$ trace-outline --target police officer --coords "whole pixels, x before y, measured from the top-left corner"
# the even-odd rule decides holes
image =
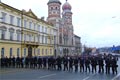
[[[12,60],[12,67],[15,68],[16,59],[13,55]]]
[[[97,60],[95,56],[92,56],[91,60],[92,72],[93,74],[94,70],[96,72]]]
[[[52,64],[51,59],[49,56],[48,61],[48,71],[51,67],[51,62]]]
[[[28,68],[29,66],[29,60],[28,56],[26,57],[25,58],[25,68]]]
[[[56,58],[54,57],[52,57],[52,69],[56,69]]]
[[[5,66],[5,60],[4,56],[2,56],[1,61],[1,68],[4,68]]]
[[[12,62],[11,55],[8,59],[8,67],[10,68],[12,63],[10,62]]]
[[[19,55],[16,59],[16,68],[20,68],[20,58]]]
[[[70,57],[69,62],[69,71],[73,70],[73,61],[72,57]]]
[[[60,56],[58,56],[56,60],[57,62],[57,70],[62,70],[62,65],[61,67],[62,60]]]
[[[79,71],[78,70],[78,58],[76,57],[75,56],[74,60],[75,72]]]
[[[36,68],[37,68],[37,59],[36,55],[33,59],[33,67]]]
[[[98,61],[99,71],[97,72],[102,73],[100,72],[104,73],[104,60],[101,55],[100,57],[99,55]]]
[[[79,59],[80,65],[80,72],[83,71],[84,73],[84,59],[82,55]]]
[[[68,71],[68,60],[66,56],[63,58],[64,70],[64,72],[67,68]]]
[[[42,68],[42,58],[40,56],[38,59],[38,68]]]
[[[24,58],[22,56],[20,59],[20,64],[22,69],[24,66],[24,61],[23,63]]]
[[[115,57],[114,55],[111,61],[112,73],[115,74],[116,73],[117,75],[117,67],[118,67],[117,63],[117,59]]]
[[[6,69],[8,67],[8,63],[9,61],[7,56],[6,55],[4,62]]]
[[[88,69],[90,73],[90,61],[87,56],[85,59],[85,65],[86,71],[84,72],[87,72],[87,68]]]
[[[47,60],[48,59],[44,57],[43,60],[43,67],[44,69],[48,66],[46,66]]]
[[[30,68],[33,68],[34,66],[34,58],[33,57],[29,57]]]
[[[105,60],[106,67],[105,65],[106,69],[106,74],[110,74],[110,69],[111,63],[111,59],[108,55]]]

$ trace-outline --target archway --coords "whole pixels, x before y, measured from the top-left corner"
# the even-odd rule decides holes
[[[28,48],[28,56],[31,57],[32,57],[32,47],[30,45]]]

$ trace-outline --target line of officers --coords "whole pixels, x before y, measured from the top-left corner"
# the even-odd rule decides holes
[[[111,70],[113,74],[117,74],[117,69],[118,65],[117,64],[118,58],[114,56],[108,55],[105,56],[101,55],[94,56],[88,55],[90,56],[67,56],[59,57],[61,56],[55,57],[28,57],[22,58],[24,57],[19,57],[15,58],[14,56],[12,57],[3,57],[0,59],[1,61],[1,68],[11,68],[9,67],[18,68],[39,68],[37,69],[41,68],[55,70],[73,71],[73,69],[76,73],[79,69],[80,72],[90,72],[94,73],[98,72],[99,73],[103,73],[105,72],[106,74],[110,74],[110,70]]]

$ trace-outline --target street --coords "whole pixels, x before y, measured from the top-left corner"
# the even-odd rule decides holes
[[[7,68],[8,69],[4,68],[6,69],[0,69],[0,79],[3,80],[120,80],[120,59],[118,62],[119,67],[118,68],[118,74],[114,74],[113,76],[112,72],[109,74],[101,73],[100,75],[97,71],[97,73],[87,72],[81,72],[77,71],[79,72],[69,71],[59,71],[55,70],[39,69],[20,69],[14,68],[16,69],[10,68],[11,69]]]

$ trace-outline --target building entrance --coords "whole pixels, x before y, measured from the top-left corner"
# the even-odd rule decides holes
[[[28,47],[28,56],[31,57],[32,57],[32,47],[30,47],[32,46]]]

